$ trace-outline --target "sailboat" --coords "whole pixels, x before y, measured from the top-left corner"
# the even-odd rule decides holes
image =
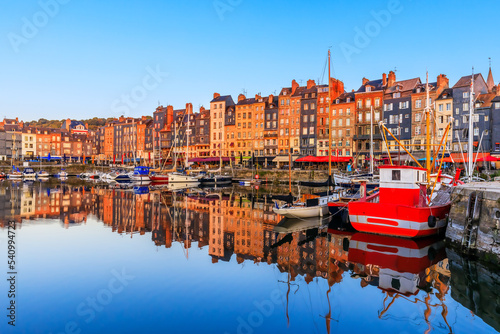
[[[329,191],[335,186],[332,177],[332,154],[331,150],[332,136],[331,126],[332,122],[330,120],[329,125],[330,129],[329,134],[329,175],[328,179],[324,185],[328,187],[326,194],[304,196],[299,201],[290,203],[290,201],[280,206],[275,202],[274,212],[288,218],[301,218],[322,217],[329,214],[328,203],[338,201],[340,197],[338,193]],[[329,107],[329,119],[332,120],[332,114],[331,107],[332,101],[330,83],[330,61],[331,55],[329,49],[328,54],[328,59],[329,75],[328,79],[329,83],[329,95],[328,99]],[[291,191],[291,161],[290,138],[289,140],[289,197],[292,198]],[[302,185],[312,185],[311,182],[302,182]]]
[[[360,180],[361,199],[348,203],[349,217],[352,225],[357,231],[410,238],[414,238],[443,233],[447,224],[446,220],[451,206],[451,189],[443,185],[436,191],[437,180],[432,183],[431,178],[432,169],[431,162],[431,145],[430,125],[431,109],[429,103],[428,74],[426,88],[427,93],[425,113],[427,126],[426,153],[426,168],[423,168],[420,164],[392,133],[381,123],[384,139],[389,152],[389,147],[385,133],[387,132],[415,161],[418,167],[392,165],[392,159],[390,165],[380,166],[380,187],[378,192],[370,196],[367,195],[366,186],[367,180]],[[438,155],[441,148],[445,148],[446,144],[442,139],[434,156]],[[450,127],[449,122],[444,135],[444,139]],[[441,173],[441,164],[437,173]]]
[[[173,172],[168,174],[168,183],[200,183],[199,177],[191,175],[184,171],[185,172]],[[189,169],[189,136],[191,131],[190,128],[190,116],[186,108],[187,118],[186,143],[185,160],[185,170]]]

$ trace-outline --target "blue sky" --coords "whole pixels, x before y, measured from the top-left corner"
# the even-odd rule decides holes
[[[327,81],[323,72],[328,48],[332,47],[333,75],[344,81],[346,90],[357,89],[363,77],[378,79],[385,72],[396,69],[397,79],[420,77],[425,80],[426,68],[432,81],[441,73],[447,74],[452,85],[463,75],[470,75],[472,66],[486,78],[488,67],[488,57],[492,57],[493,74],[500,65],[500,44],[496,41],[495,32],[498,28],[492,13],[500,11],[499,1],[483,1],[480,6],[446,1],[430,2],[403,0],[377,1],[267,1],[259,0],[107,1],[49,0],[20,2],[0,0],[2,11],[0,23],[0,65],[1,75],[0,119],[18,117],[26,121],[42,117],[52,119],[130,116],[151,115],[159,103],[181,108],[190,101],[197,111],[199,105],[208,106],[214,92],[233,95],[234,99],[245,89],[248,95],[277,93],[294,79],[304,84],[309,79]]]

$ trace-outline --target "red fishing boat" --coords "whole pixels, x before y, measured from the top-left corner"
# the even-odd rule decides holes
[[[434,203],[427,195],[427,170],[423,168],[406,166],[380,166],[380,183],[379,192],[370,196],[366,196],[365,182],[361,181],[362,199],[348,203],[349,217],[352,225],[357,231],[402,237],[415,238],[437,234],[444,231],[446,227],[446,220],[451,204],[449,197],[437,199]]]

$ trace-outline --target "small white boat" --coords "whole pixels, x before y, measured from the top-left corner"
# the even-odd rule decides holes
[[[10,179],[21,179],[23,176],[22,171],[21,173],[18,169],[17,171],[12,171],[12,172],[7,174],[7,178]]]
[[[68,173],[64,170],[60,170],[62,171],[58,173],[57,172],[56,177],[61,178],[66,178],[68,177]]]
[[[168,183],[198,183],[200,182],[200,178],[195,176],[191,176],[186,174],[175,172],[168,174]]]
[[[50,177],[50,175],[47,171],[43,170],[41,170],[37,173],[37,177],[40,178],[46,178]]]
[[[29,167],[24,168],[24,169],[22,173],[22,177],[25,179],[35,179],[37,175],[33,168]]]
[[[275,207],[272,209],[275,213],[283,216],[289,218],[301,218],[322,217],[328,215],[329,213],[328,203],[340,200],[339,199],[339,193],[334,193],[330,195],[306,199],[305,201],[300,201],[292,204],[286,203],[280,207],[275,201]]]

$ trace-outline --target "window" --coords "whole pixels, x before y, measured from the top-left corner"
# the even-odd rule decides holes
[[[307,104],[308,103],[304,104],[304,110],[308,110],[309,109],[309,105]]]
[[[346,108],[346,115],[348,115],[349,117],[350,113],[350,108]]]
[[[469,98],[469,92],[467,91],[468,92],[463,92],[463,98]]]
[[[451,103],[447,103],[446,106],[446,110],[449,111],[451,110]]]
[[[463,110],[465,111],[469,110],[469,104],[467,103],[463,103]]]
[[[415,115],[415,121],[418,122],[421,120],[421,115],[422,114],[418,113],[416,114]]]
[[[371,88],[373,87],[367,86],[366,87],[366,92],[371,92]]]
[[[489,116],[487,115],[484,116],[484,121],[487,122],[489,121]]]
[[[458,116],[459,112],[459,108],[456,108],[456,113]]]
[[[495,109],[500,109],[500,102],[495,102]]]
[[[479,129],[480,128],[476,127],[474,129],[474,136],[478,136],[479,134]]]
[[[441,113],[443,110],[443,106],[441,103],[438,107],[438,109]]]
[[[405,128],[405,133],[408,133],[409,132],[409,128]]]
[[[376,98],[375,101],[375,107],[380,107],[380,98]]]
[[[400,92],[395,92],[397,93],[393,93],[393,98],[399,98],[401,96]]]
[[[362,100],[358,100],[357,104],[358,108],[362,108]]]
[[[371,107],[371,99],[367,99],[366,102],[366,106],[367,108]]]
[[[415,103],[415,108],[421,108],[421,104],[422,106],[421,102],[423,102],[419,99],[420,100],[416,100]]]
[[[346,126],[350,126],[350,120],[348,117],[346,120]]]
[[[303,129],[303,135],[307,135],[307,129],[305,126]]]
[[[371,119],[371,115],[368,111],[365,115],[365,117],[366,121],[370,121]]]
[[[399,170],[393,170],[392,173],[392,180],[395,181],[400,181],[401,179],[401,171]]]

